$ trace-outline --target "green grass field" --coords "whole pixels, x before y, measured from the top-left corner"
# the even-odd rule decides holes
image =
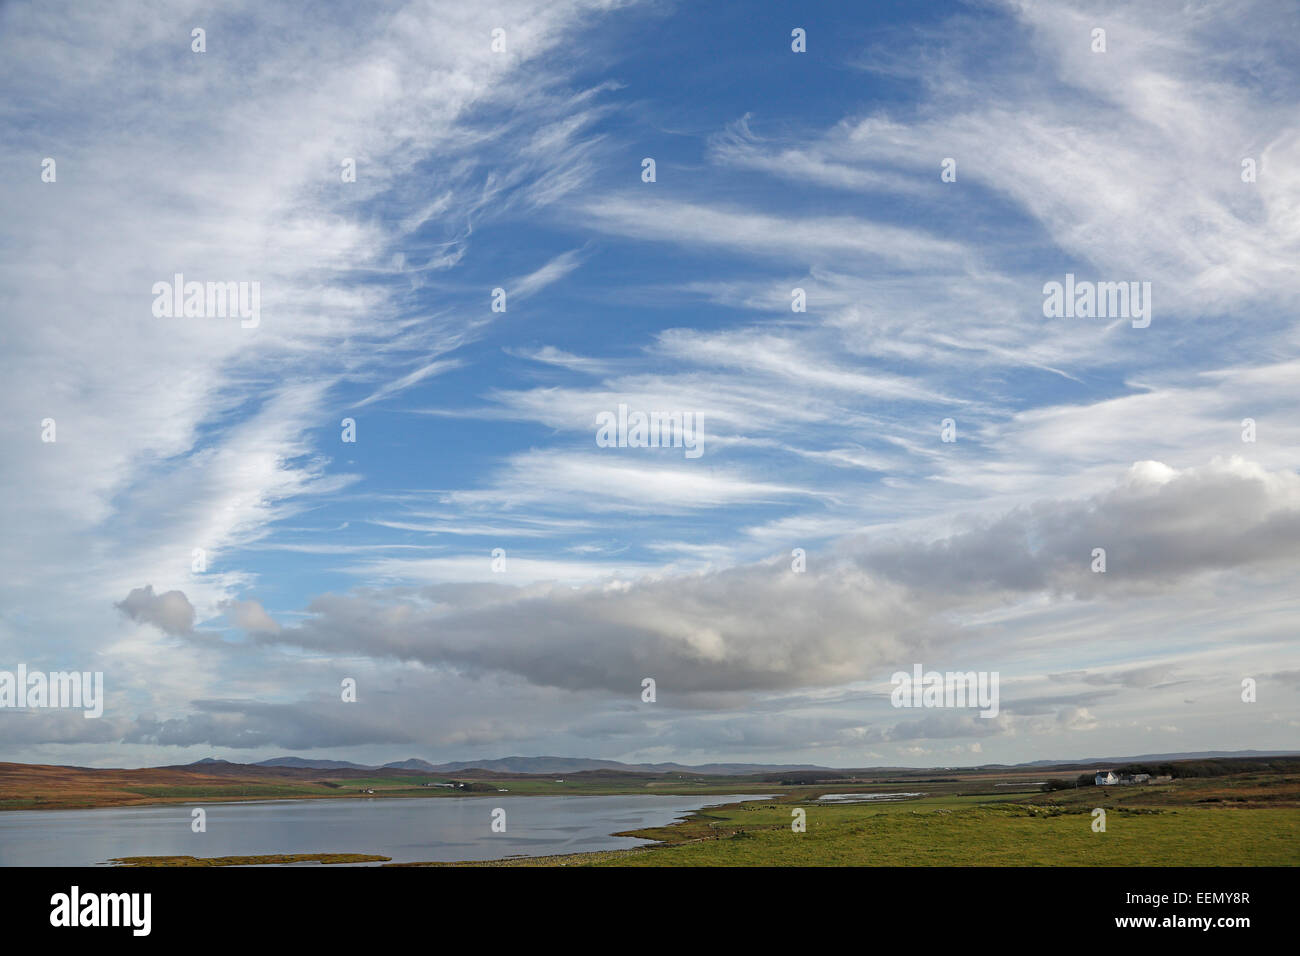
[[[892,803],[826,805],[815,802],[820,790],[796,790],[773,800],[742,803],[704,809],[671,826],[621,834],[662,842],[637,849],[496,862],[485,865],[546,866],[1230,866],[1300,865],[1300,775],[1241,775],[1145,787],[1081,788],[1049,793],[944,793]],[[806,832],[793,833],[791,811],[797,807],[806,810]],[[1106,809],[1105,832],[1093,831],[1093,808]]]
[[[672,833],[650,831],[634,835],[694,841],[591,859],[591,865],[664,866],[873,866],[1032,865],[1037,866],[1300,865],[1300,810],[1199,808],[1153,809],[1114,808],[1107,813],[1106,832],[1093,832],[1090,807],[1045,807],[1007,801],[969,806],[951,798],[890,805],[827,806],[805,804],[807,831],[792,833],[790,804],[760,804],[754,809],[735,807],[703,811]]]
[[[154,856],[114,858],[108,862],[125,867],[210,867],[264,865],[280,865],[310,863],[329,864],[347,864],[389,861],[390,857],[370,854],[334,853],[330,854],[283,854],[248,856],[211,857],[207,858],[188,856]]]

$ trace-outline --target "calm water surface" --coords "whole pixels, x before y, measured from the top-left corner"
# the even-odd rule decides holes
[[[892,792],[888,793],[844,793],[826,794],[817,798],[817,802],[838,804],[897,801],[925,796],[927,794],[920,792]]]
[[[94,865],[116,857],[164,855],[233,856],[327,852],[370,853],[392,857],[393,862],[484,860],[519,854],[532,856],[633,847],[650,841],[610,835],[614,832],[665,825],[700,807],[769,797],[751,795],[666,796],[662,795],[495,797],[329,799],[207,804],[207,833],[191,832],[191,804],[87,810],[0,812],[0,866]],[[506,811],[506,833],[491,833],[492,811],[499,807]]]

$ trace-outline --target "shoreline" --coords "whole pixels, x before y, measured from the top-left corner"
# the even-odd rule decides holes
[[[779,800],[779,795],[758,795],[754,799],[702,806],[661,827],[615,832],[609,836],[650,840],[641,846],[602,850],[582,851],[574,853],[537,856],[515,856],[476,861],[426,861],[403,863],[384,863],[380,867],[550,866],[567,866],[572,862],[580,865],[658,850],[716,839],[731,835],[736,831],[674,840],[646,834],[667,834],[687,828],[709,815],[704,811],[739,809],[746,803]]]

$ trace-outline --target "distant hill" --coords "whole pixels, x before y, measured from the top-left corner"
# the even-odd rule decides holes
[[[333,760],[314,760],[288,756],[264,760],[251,765],[255,766],[301,768],[307,769],[374,769],[368,766],[347,761]],[[213,762],[210,757],[196,763],[204,763]]]
[[[474,769],[478,769],[501,773],[553,774],[562,773],[574,773],[591,770],[609,770],[632,771],[645,769],[644,765],[631,765],[612,760],[547,756],[537,757],[512,756],[503,758],[449,762],[437,766],[436,770],[440,772],[451,772]]]
[[[611,760],[547,756],[539,757],[512,756],[504,758],[453,762],[424,768],[442,772],[453,772],[462,770],[479,769],[502,773],[575,773],[593,770],[613,770],[627,772],[669,773],[673,772],[718,775],[746,774],[772,771],[826,769],[809,765],[782,765],[723,763],[696,765],[684,765],[676,763],[629,764]]]
[[[684,773],[718,775],[739,775],[757,773],[830,769],[809,764],[781,765],[738,763],[717,763],[691,766],[676,763],[630,764],[612,760],[550,756],[530,757],[515,756],[500,758],[459,761],[437,764],[418,758],[411,758],[379,765],[363,765],[347,761],[310,759],[285,756],[256,762],[253,766],[332,770],[337,769],[373,770],[378,769],[403,770],[431,773],[449,773],[472,770],[514,774],[568,774],[598,770],[656,773]],[[205,758],[194,765],[226,762]]]
[[[391,769],[412,770],[430,772],[436,772],[440,769],[427,761],[417,758],[412,758],[398,762],[391,762],[383,765],[383,769]]]
[[[629,764],[613,760],[550,756],[526,757],[521,756],[457,761],[435,764],[417,757],[379,765],[365,765],[339,760],[317,760],[288,756],[261,761],[251,766],[295,769],[372,771],[379,769],[410,771],[434,774],[445,774],[475,770],[506,774],[572,774],[590,771],[732,775],[818,771],[893,771],[909,773],[925,770],[959,769],[963,770],[1066,767],[1200,759],[1291,756],[1298,752],[1245,750],[1173,753],[1064,760],[1039,760],[1015,765],[991,764],[961,767],[909,768],[879,767],[835,768],[806,764],[714,763],[698,765],[685,765],[673,762]],[[236,766],[222,760],[204,758],[189,766],[214,765]]]

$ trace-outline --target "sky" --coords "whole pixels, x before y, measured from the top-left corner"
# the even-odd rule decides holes
[[[1300,353],[1300,9],[1266,3],[688,3],[591,1],[433,2],[314,6],[244,3],[4,3],[0,24],[0,670],[103,672],[103,716],[72,708],[0,707],[0,760],[99,766],[175,765],[210,756],[247,763],[284,754],[371,763],[549,754],[643,762],[949,766],[1187,751],[1296,749],[1300,736]],[[960,707],[895,707],[893,674],[922,670],[998,675],[997,715]],[[257,284],[257,314],[170,314],[155,288],[183,281]],[[620,409],[693,422],[695,449],[602,443],[597,423]],[[1060,316],[1047,307],[1051,284],[1124,283],[1144,305]]]

